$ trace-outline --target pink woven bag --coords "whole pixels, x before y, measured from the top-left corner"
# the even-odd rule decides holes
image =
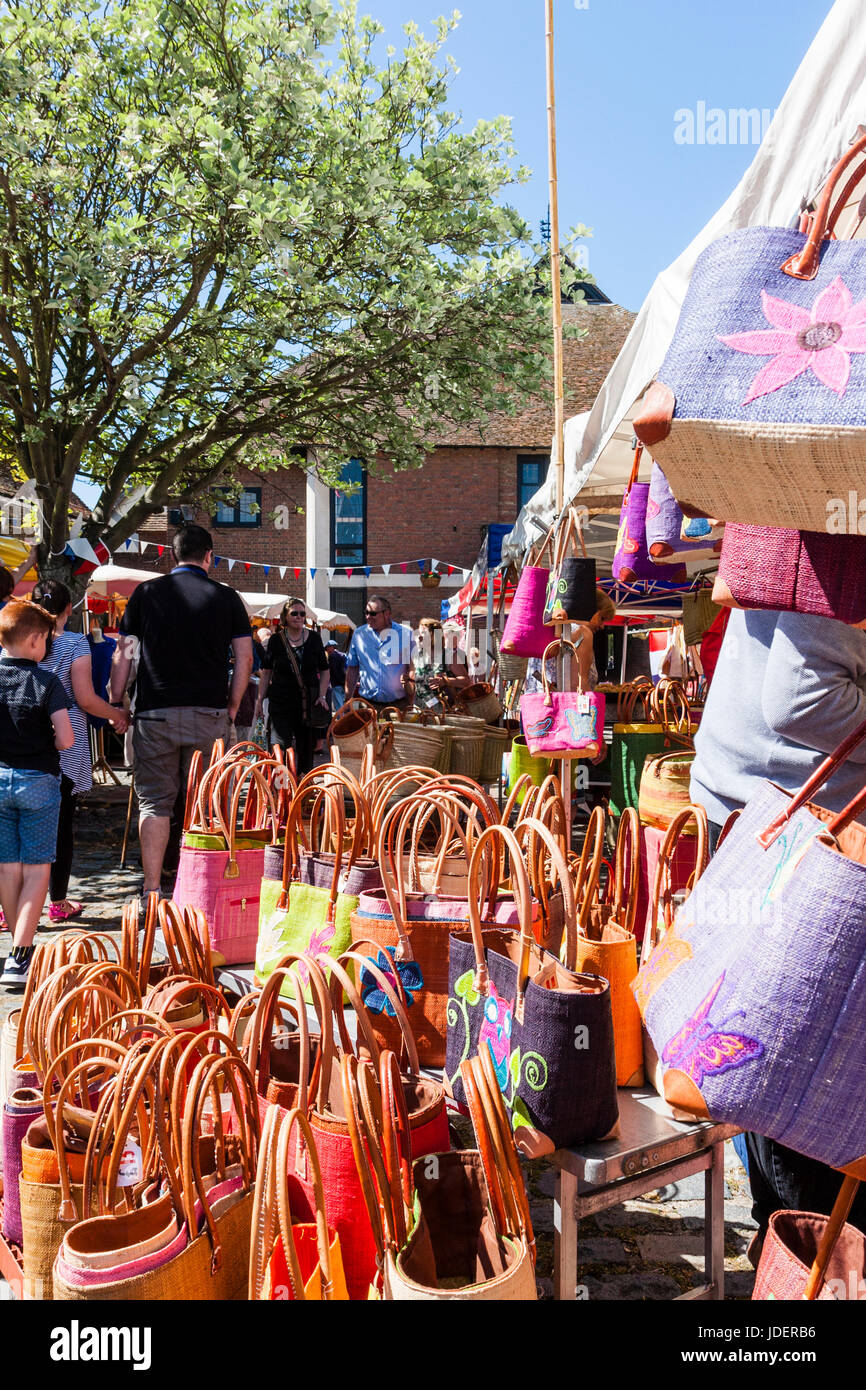
[[[572,644],[555,641],[545,649],[542,659],[543,694],[524,694],[520,700],[521,717],[531,756],[550,756],[558,758],[596,758],[604,748],[605,696],[593,691],[582,691],[578,675],[578,691],[550,691],[546,670],[547,659],[559,645],[569,646],[576,657],[577,652]]]
[[[528,658],[540,657],[549,643],[550,630],[543,621],[550,569],[537,563],[525,565],[521,572],[500,643],[500,650],[503,654]],[[545,553],[552,544],[552,530],[542,544],[537,560],[543,561]]]
[[[199,908],[206,916],[212,949],[222,954],[227,964],[251,962],[255,959],[262,877],[264,872],[265,838],[277,844],[278,820],[273,792],[259,765],[234,762],[209,770],[202,781],[198,793],[196,827],[185,832],[173,900],[178,906]],[[237,830],[241,797],[246,786],[248,792],[244,820],[254,822]]]

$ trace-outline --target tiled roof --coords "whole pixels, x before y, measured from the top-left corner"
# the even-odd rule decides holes
[[[565,419],[590,408],[634,321],[635,314],[617,305],[600,305],[592,307],[563,305],[563,316],[565,321],[587,329],[587,336],[581,339],[565,339],[563,349],[565,386]],[[549,450],[554,426],[552,376],[549,389],[529,398],[514,415],[500,413],[475,426],[446,427],[430,439],[430,447],[455,446],[490,446]]]

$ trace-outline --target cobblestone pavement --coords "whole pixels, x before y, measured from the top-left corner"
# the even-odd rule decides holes
[[[703,1283],[703,1175],[696,1175],[679,1183],[583,1220],[580,1225],[579,1276],[583,1296],[591,1300],[668,1300]],[[74,924],[101,930],[119,929],[122,903],[142,887],[137,842],[133,833],[127,870],[119,867],[127,794],[125,787],[96,787],[81,806],[77,824],[75,869],[68,896],[86,903],[86,914]],[[727,1299],[749,1299],[755,1275],[745,1253],[754,1230],[747,1178],[730,1142],[726,1146],[725,1197],[725,1291]],[[552,1298],[554,1168],[542,1160],[526,1165],[532,1216],[539,1250],[538,1273],[541,1296]],[[0,990],[0,1022],[21,997]],[[0,958],[8,952],[9,935],[0,932]]]

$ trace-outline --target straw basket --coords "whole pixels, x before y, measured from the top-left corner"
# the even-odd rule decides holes
[[[481,763],[480,780],[485,783],[499,781],[502,770],[502,758],[505,751],[509,749],[511,745],[512,736],[509,731],[488,725],[485,731]]]
[[[395,724],[393,728],[394,742],[390,765],[394,767],[413,766],[423,766],[430,767],[441,773],[447,772],[449,767],[453,730],[441,725],[428,725],[407,722]]]
[[[457,724],[452,724],[454,737],[451,746],[450,773],[464,775],[476,780],[480,779],[485,736],[485,728],[464,728]]]
[[[483,719],[487,723],[496,723],[502,714],[501,703],[489,684],[485,682],[477,682],[462,690],[456,700],[458,710],[470,716]]]
[[[495,628],[491,634],[493,641],[494,653],[501,679],[505,683],[524,679],[527,673],[528,663],[528,658],[502,652],[500,646],[501,632]]]

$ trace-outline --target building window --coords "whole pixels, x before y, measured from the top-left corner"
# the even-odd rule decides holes
[[[339,487],[331,490],[331,553],[330,564],[335,567],[358,566],[366,564],[366,509],[367,475],[361,460],[353,459],[343,469],[342,482],[353,489],[350,493]]]
[[[517,506],[518,512],[526,505],[545,480],[549,466],[549,456],[535,455],[536,456],[517,455]]]
[[[261,488],[245,488],[235,496],[218,493],[212,521],[216,527],[259,527],[261,523]]]

